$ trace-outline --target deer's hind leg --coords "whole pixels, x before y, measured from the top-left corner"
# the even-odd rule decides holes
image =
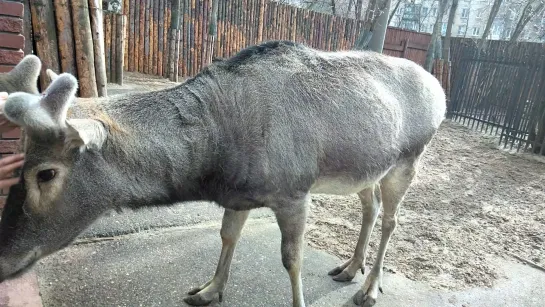
[[[361,201],[362,209],[362,223],[359,238],[353,255],[349,260],[328,272],[329,275],[333,275],[333,280],[342,282],[347,281],[351,281],[355,276],[358,270],[361,270],[364,274],[364,269],[366,254],[368,243],[381,207],[381,196],[380,185],[376,184],[361,191],[358,195]]]
[[[389,241],[396,227],[398,210],[403,199],[416,173],[416,169],[418,162],[418,157],[413,158],[401,161],[391,170],[387,174],[381,181],[382,198],[383,204],[382,235],[375,262],[361,290],[356,293],[353,300],[356,305],[370,306],[374,305],[378,296],[378,292],[382,290],[383,264]]]

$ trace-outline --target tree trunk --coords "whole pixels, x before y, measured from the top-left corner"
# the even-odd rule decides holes
[[[331,5],[332,15],[336,15],[336,11],[335,0],[331,0]]]
[[[490,13],[488,19],[486,26],[478,46],[479,50],[482,50],[486,41],[491,28],[494,20],[497,14],[498,13],[503,0],[494,0],[494,2]]]
[[[516,42],[522,33],[525,27],[530,20],[535,16],[541,13],[545,7],[545,2],[540,1],[534,9],[532,4],[538,1],[529,0],[525,7],[521,15],[513,33],[510,39],[511,44],[512,43]]]
[[[442,57],[444,60],[449,61],[450,57],[450,42],[452,33],[452,29],[453,23],[455,18],[459,0],[453,0],[452,3],[449,14],[449,16],[447,24],[447,28],[443,46]]]
[[[354,4],[354,1],[356,0],[349,0],[348,7],[345,17],[345,18],[349,18],[350,14],[350,10],[351,11]]]
[[[382,53],[388,24],[389,12],[391,5],[391,0],[384,0],[385,3],[381,10],[373,23],[372,28],[372,36],[369,42],[368,49],[377,52]]]
[[[355,16],[357,20],[361,20],[362,18],[363,4],[363,0],[356,0],[355,15]]]
[[[176,59],[176,55],[177,45],[179,45],[178,35],[178,31],[180,16],[180,0],[173,0],[172,4],[171,27],[170,47],[169,66],[169,76],[170,81],[177,82],[178,80],[178,75],[175,70],[178,65]]]
[[[391,10],[388,20],[388,25],[389,25],[398,8],[399,8],[399,6],[402,0],[397,0],[397,1],[393,9],[394,10]],[[456,1],[458,0],[454,0]]]
[[[439,5],[437,17],[432,33],[430,45],[428,50],[424,67],[431,73],[434,55],[436,46],[437,40],[440,39],[441,26],[443,17],[445,12],[445,8],[448,0],[439,0]]]

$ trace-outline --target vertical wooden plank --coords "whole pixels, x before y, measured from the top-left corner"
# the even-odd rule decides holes
[[[214,48],[214,52],[211,57],[221,57],[221,41],[222,25],[223,25],[221,20],[222,20],[223,13],[222,6],[223,8],[222,2],[224,2],[220,0],[219,2],[218,0],[218,20],[217,18],[218,24],[216,36],[216,45]]]
[[[250,2],[251,9],[250,24],[251,24],[250,29],[250,40],[249,44],[254,45],[256,44],[256,36],[258,24],[257,12],[258,6],[257,7],[258,2],[255,0],[249,0]]]
[[[57,0],[54,2],[55,10],[56,22],[58,37],[58,44],[60,63],[60,71],[55,71],[56,73],[65,72],[77,76],[75,57],[75,52],[72,23],[70,9],[68,0]],[[33,43],[30,41],[26,41],[25,45]]]
[[[210,47],[208,43],[207,44],[208,36],[208,25],[209,11],[210,7],[209,4],[210,0],[204,0],[202,5],[203,9],[202,20],[202,36],[201,41],[203,52],[201,52],[200,71],[204,68],[207,63],[208,55],[211,52]]]
[[[23,23],[24,21],[23,29],[23,33],[22,33],[25,38],[25,46],[23,50],[25,55],[31,54],[33,49],[33,45],[34,44],[30,43],[34,41],[33,37],[32,28],[32,22],[31,7],[30,0],[23,0],[24,9],[23,16]]]
[[[151,9],[153,0],[146,0],[145,17],[145,37],[144,50],[145,54],[144,63],[144,74],[151,74],[152,69],[151,65],[152,59],[152,39],[153,41],[152,34],[152,11]]]
[[[181,0],[183,1],[180,1],[180,43],[179,41],[180,47],[180,54],[178,62],[178,72],[179,76],[183,76],[184,74],[185,58],[184,54],[185,50],[185,31],[187,24],[187,22],[185,18],[185,9],[186,11],[185,1]]]
[[[195,18],[196,14],[196,0],[191,0],[189,13],[190,33],[191,35],[189,41],[188,67],[189,71],[189,76],[193,76],[194,74],[195,62],[195,42],[197,33],[196,28]]]
[[[145,30],[144,52],[145,55],[144,60],[144,73],[149,75],[150,71],[151,58],[150,47],[151,36],[150,25],[150,21],[151,1],[153,0],[146,0],[145,11],[145,26],[144,24]]]
[[[146,55],[145,54],[145,39],[146,35],[145,30],[145,20],[146,4],[146,0],[140,0],[139,23],[139,31],[140,35],[139,44],[139,49],[138,70],[139,72],[144,73],[144,60]]]
[[[128,71],[134,71],[134,57],[135,51],[134,47],[135,29],[135,21],[134,17],[135,5],[135,0],[129,0],[128,24],[129,29],[128,42],[128,49],[127,53],[128,61],[127,63],[128,67]]]
[[[153,74],[156,75],[158,74],[158,59],[159,53],[158,55],[159,39],[158,40],[159,33],[158,28],[159,22],[158,20],[159,0],[153,0],[153,36],[152,34],[153,40],[153,59],[152,57]]]
[[[164,46],[163,55],[164,53],[163,60],[163,77],[168,77],[169,75],[168,71],[169,63],[169,53],[170,43],[169,38],[170,32],[170,27],[169,27],[171,20],[170,11],[171,13],[171,1],[169,0],[165,0],[165,13],[164,30],[163,36],[164,34]]]
[[[227,16],[226,1],[220,1],[220,9],[218,15],[218,21],[220,26],[218,30],[218,39],[220,42],[220,44],[218,52],[218,56],[224,58],[225,54],[226,36],[225,37],[226,30]]]
[[[39,83],[41,91],[45,90],[50,83],[50,81],[46,73],[46,69],[51,69],[56,72],[60,72],[59,63],[58,45],[53,5],[51,0],[36,0],[31,2],[30,0],[33,31],[35,46],[35,52],[42,62],[42,66]]]
[[[140,18],[139,20],[140,12],[140,0],[134,0],[135,4],[134,15],[134,29],[135,27],[134,36],[134,53],[132,57],[134,58],[134,67],[133,71],[139,71],[139,67],[140,47]]]
[[[99,97],[103,97],[107,96],[107,77],[105,64],[103,26],[102,4],[100,0],[90,0],[88,1],[91,19],[91,26],[93,42],[94,61],[94,65],[96,80],[97,93]]]
[[[89,16],[89,9],[87,0],[72,0],[72,14],[74,22],[74,36],[78,38],[75,41],[77,64],[79,87],[81,97],[97,97],[98,94],[94,64],[95,63],[93,51],[93,42],[91,30],[91,22]]]
[[[159,0],[158,9],[158,42],[157,46],[158,50],[157,57],[157,75],[162,76],[163,76],[163,64],[164,36],[164,13],[165,9],[164,4],[164,0]]]
[[[182,31],[180,37],[181,41],[180,44],[180,50],[179,73],[182,78],[185,78],[187,75],[187,52],[189,27],[188,16],[189,3],[187,0],[183,0],[181,3],[182,8],[181,11],[181,19],[182,17],[181,24],[182,22],[181,29]]]
[[[129,1],[131,0],[124,0],[124,5],[123,15],[125,15],[125,20],[123,29],[124,41],[123,46],[124,46],[123,50],[124,58],[123,68],[124,70],[128,70],[129,69],[128,65],[129,43],[128,36],[129,38],[129,27],[128,18],[130,10],[129,9]],[[98,0],[101,1],[103,0]]]
[[[229,9],[230,7],[229,17],[229,38],[228,55],[230,58],[233,54],[234,36],[235,16],[236,7],[234,1],[229,1]]]
[[[116,49],[116,83],[123,86],[124,58],[123,52],[125,47],[124,40],[125,42],[125,37],[124,33],[126,16],[121,14],[117,15],[116,25],[117,29],[116,30],[117,34]]]
[[[259,11],[257,35],[257,39],[258,43],[262,42],[263,38],[264,21],[265,9],[265,0],[259,0]]]
[[[104,17],[105,21],[105,34],[104,32],[105,40],[105,59],[107,78],[107,79],[110,83],[112,79],[111,72],[111,49],[112,43],[111,45],[112,31],[112,14],[110,13],[105,13]]]
[[[111,14],[111,34],[110,32],[111,38],[111,49],[110,58],[111,56],[110,63],[110,71],[111,79],[110,79],[112,83],[117,83],[116,60],[117,62],[117,38],[117,14]]]

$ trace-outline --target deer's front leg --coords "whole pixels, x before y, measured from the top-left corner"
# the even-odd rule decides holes
[[[292,290],[292,303],[294,307],[305,307],[301,274],[304,240],[304,233],[307,216],[307,212],[310,201],[310,196],[306,195],[303,199],[294,200],[286,204],[282,204],[274,210],[281,233],[281,248],[282,262],[289,274]]]
[[[207,305],[215,300],[221,301],[223,293],[229,277],[230,267],[234,252],[243,227],[249,214],[249,211],[237,211],[226,209],[223,216],[221,232],[222,244],[222,248],[215,275],[212,279],[203,285],[194,289],[189,292],[189,296],[183,300],[188,304],[198,306]]]

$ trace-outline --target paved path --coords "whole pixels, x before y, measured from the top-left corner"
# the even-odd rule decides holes
[[[44,306],[186,306],[182,300],[187,290],[208,280],[214,272],[221,245],[219,232],[222,210],[213,204],[203,203],[190,203],[170,208],[113,214],[101,220],[82,236],[84,241],[94,237],[107,237],[103,241],[75,245],[41,261],[36,269]],[[268,210],[261,209],[252,213],[239,244],[232,267],[232,273],[222,306],[290,306],[290,287],[288,277],[281,264],[280,251],[280,233],[274,219]],[[495,306],[542,306],[545,299],[545,273],[517,263],[497,261],[504,268],[508,279],[500,281],[494,289],[477,288],[466,291],[453,292],[436,290],[423,283],[411,281],[397,274],[385,273],[384,294],[380,296],[376,306]],[[351,283],[338,283],[331,280],[326,272],[340,262],[339,258],[306,246],[303,275],[305,294],[308,306],[353,306],[351,298],[364,280],[360,273]]]

